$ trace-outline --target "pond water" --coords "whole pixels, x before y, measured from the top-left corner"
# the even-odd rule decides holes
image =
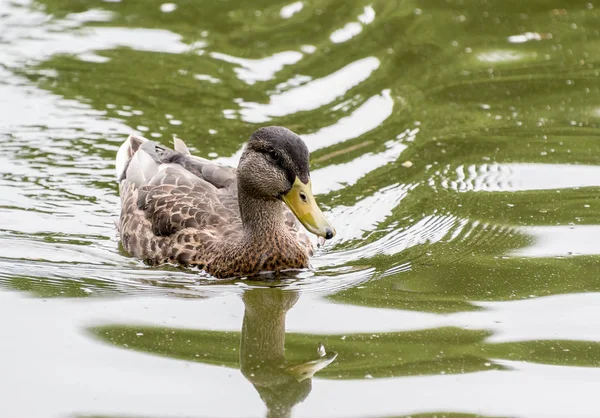
[[[600,22],[595,1],[528,0],[305,0],[301,1],[165,0],[0,0],[0,393],[2,417],[345,417],[596,416],[600,358],[600,140]],[[168,145],[175,136],[183,138],[197,154],[235,166],[243,143],[258,126],[281,124],[301,134],[311,151],[312,183],[320,203],[339,234],[313,258],[313,271],[289,275],[278,282],[218,281],[178,267],[151,268],[120,250],[115,224],[120,208],[113,161],[120,143],[133,131]]]

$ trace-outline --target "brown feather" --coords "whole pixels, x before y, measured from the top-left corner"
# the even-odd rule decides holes
[[[132,255],[146,260],[153,265],[169,262],[185,265],[196,265],[217,277],[251,276],[266,270],[277,270],[309,267],[308,258],[312,253],[312,244],[289,209],[279,201],[264,204],[273,214],[272,219],[282,218],[281,227],[264,236],[250,235],[241,220],[236,170],[199,158],[176,152],[138,137],[130,137],[128,152],[129,160],[137,152],[156,152],[158,171],[146,184],[139,186],[125,178],[120,182],[122,208],[119,229],[124,248]]]

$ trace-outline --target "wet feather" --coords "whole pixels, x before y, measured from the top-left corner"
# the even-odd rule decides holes
[[[195,265],[218,277],[250,276],[265,271],[309,267],[308,260],[312,252],[312,244],[290,210],[280,202],[275,203],[275,209],[281,213],[282,227],[267,236],[250,236],[241,219],[236,169],[220,165],[205,159],[191,155],[189,149],[181,139],[175,139],[174,151],[140,136],[130,136],[120,148],[117,157],[117,172],[120,182],[122,209],[119,225],[119,231],[124,248],[131,254],[144,259],[153,265],[167,262],[188,265]]]

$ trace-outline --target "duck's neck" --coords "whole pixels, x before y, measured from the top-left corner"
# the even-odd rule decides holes
[[[241,218],[244,226],[245,239],[251,241],[264,239],[275,235],[279,235],[286,230],[285,223],[284,213],[281,201],[273,199],[266,199],[258,198],[248,193],[239,187],[238,194]]]
[[[213,255],[208,264],[207,272],[217,277],[232,277],[253,276],[264,271],[279,271],[287,269],[297,269],[309,267],[309,250],[301,244],[287,226],[285,220],[284,210],[281,201],[260,199],[249,195],[242,190],[238,188],[238,196],[241,218],[244,226],[242,234],[235,234],[235,239],[219,241]]]

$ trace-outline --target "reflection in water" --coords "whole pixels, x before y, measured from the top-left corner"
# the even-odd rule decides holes
[[[82,411],[98,406],[97,415],[148,416],[135,400],[121,410],[110,400],[73,395],[71,380],[63,386],[49,378],[57,367],[91,391],[129,395],[155,368],[138,366],[127,381],[122,374],[93,374],[90,365],[114,365],[112,354],[124,357],[121,364],[168,364],[173,390],[155,402],[181,406],[181,381],[199,383],[213,404],[190,405],[186,415],[230,416],[221,387],[245,409],[263,406],[243,375],[220,386],[202,373],[182,371],[187,367],[227,375],[230,370],[205,364],[241,368],[276,415],[283,415],[305,396],[310,379],[297,379],[299,372],[309,375],[327,361],[314,352],[320,341],[339,352],[339,359],[321,371],[310,396],[293,410],[299,416],[341,416],[393,416],[451,410],[501,416],[592,415],[600,354],[597,320],[600,206],[598,177],[599,9],[589,0],[508,1],[288,0],[196,2],[72,0],[0,1],[0,298],[8,288],[31,296],[82,298],[49,300],[43,315],[33,316],[36,298],[9,310],[18,321],[9,340],[16,343],[0,357],[14,376],[28,374],[12,364],[36,364],[27,383],[14,392],[14,379],[0,379],[14,393],[12,416],[22,416],[18,398],[31,393],[59,417],[77,400]],[[118,144],[133,130],[168,145],[174,135],[186,139],[198,154],[236,165],[237,151],[258,123],[285,125],[302,134],[311,149],[314,181],[321,185],[319,200],[340,226],[338,238],[314,257],[314,270],[277,284],[304,295],[287,317],[288,333],[276,337],[265,330],[283,329],[283,318],[296,296],[263,288],[244,295],[247,312],[242,338],[226,309],[215,309],[211,298],[189,302],[164,295],[208,296],[236,293],[229,300],[235,307],[249,282],[216,284],[189,271],[172,268],[152,269],[119,253],[113,222],[119,208],[112,163]],[[62,350],[76,340],[49,320],[64,305],[64,318],[100,320],[85,307],[111,305],[110,323],[140,324],[154,314],[150,327],[108,326],[100,337],[116,345],[188,362],[173,361],[126,350],[111,350],[88,339],[77,350],[77,362]],[[138,294],[159,295],[154,311],[133,318],[126,313],[147,301]],[[163,370],[139,395],[150,399]],[[131,296],[110,303],[102,297],[117,294]],[[38,356],[40,341],[55,349]],[[182,313],[207,305],[204,315]],[[251,351],[263,350],[264,365]],[[168,407],[155,414],[170,415]],[[564,406],[568,390],[572,403]]]
[[[280,94],[272,95],[269,104],[261,104],[240,102],[242,118],[247,122],[258,123],[264,123],[269,121],[271,117],[279,117],[298,112],[317,109],[332,102],[345,94],[348,90],[369,78],[372,72],[376,70],[380,64],[379,59],[372,57],[368,57],[352,63],[322,79],[314,80],[304,85],[286,91]]]
[[[295,305],[299,297],[299,292],[279,288],[258,287],[245,291],[242,297],[245,307],[241,333],[221,331],[193,330],[153,327],[126,326],[114,325],[98,327],[91,329],[97,337],[114,345],[177,359],[234,368],[239,368],[248,381],[254,386],[267,408],[267,418],[289,417],[294,406],[304,400],[310,393],[314,374],[331,364],[337,358],[337,352],[325,350],[323,344],[308,342],[312,347],[312,356],[304,347],[298,352],[298,336],[294,335],[293,342],[296,349],[291,355],[293,359],[288,359],[285,351],[286,329],[285,325],[287,312]]]
[[[293,406],[305,399],[311,391],[312,378],[315,373],[335,360],[337,352],[325,352],[322,345],[314,359],[295,364],[288,361],[285,356],[285,320],[288,310],[292,308],[299,297],[298,293],[274,288],[268,289],[253,289],[246,292],[243,296],[245,308],[241,339],[240,362],[242,373],[255,387],[268,409],[267,417],[289,417]]]
[[[446,167],[442,173],[441,187],[461,192],[474,191],[486,191],[491,192],[548,190],[587,187],[599,187],[600,167],[594,165],[556,164],[543,164],[539,163],[533,164],[514,163],[512,164],[486,164],[478,166],[472,165],[468,166]]]

